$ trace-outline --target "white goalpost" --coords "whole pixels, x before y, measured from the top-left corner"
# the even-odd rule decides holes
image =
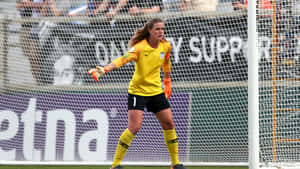
[[[248,157],[249,165],[249,169],[259,169],[260,158],[259,157],[259,101],[259,71],[258,73],[259,67],[258,48],[257,44],[258,40],[257,31],[257,22],[256,18],[257,18],[256,10],[257,2],[252,0],[253,1],[249,1],[248,8],[248,65],[248,145],[249,153]]]

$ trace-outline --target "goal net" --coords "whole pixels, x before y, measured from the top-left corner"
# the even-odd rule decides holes
[[[40,10],[30,10],[22,8],[22,2],[7,1],[7,6],[14,6],[11,13],[7,12],[0,16],[0,155],[1,163],[93,164],[111,164],[119,137],[127,127],[127,89],[134,71],[134,62],[106,74],[97,82],[86,72],[97,65],[104,66],[128,51],[128,42],[138,28],[142,27],[149,19],[157,17],[165,20],[165,36],[172,46],[171,54],[172,70],[172,96],[170,102],[179,143],[179,160],[187,165],[248,165],[248,96],[247,83],[248,59],[252,55],[247,53],[248,44],[247,31],[248,27],[246,6],[234,1],[222,0],[197,1],[189,0],[165,0],[151,3],[147,1],[143,3],[130,2],[114,15],[117,2],[107,4],[106,8],[101,8],[101,2],[88,0],[36,2]],[[299,130],[300,124],[298,87],[299,83],[298,57],[300,53],[299,28],[299,0],[289,0],[281,3],[274,0],[257,6],[257,22],[259,57],[259,101],[260,163],[266,167],[277,167],[282,165],[299,166],[300,158],[299,150],[300,144]],[[122,164],[142,165],[170,165],[170,159],[164,141],[163,133],[158,121],[152,113],[145,110],[142,127],[130,146]],[[31,18],[24,13],[31,12]]]
[[[260,58],[260,92],[259,100],[260,106],[259,116],[260,120],[259,128],[260,136],[260,155],[261,161],[269,166],[278,167],[290,167],[299,168],[300,157],[299,150],[300,141],[299,132],[299,100],[298,96],[299,82],[299,37],[300,33],[299,20],[299,1],[291,0],[286,1],[272,1],[270,11],[261,11],[258,17],[258,31],[260,40],[263,46],[259,46],[261,51],[269,49],[268,56]]]

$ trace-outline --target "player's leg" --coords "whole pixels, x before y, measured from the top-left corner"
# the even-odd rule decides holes
[[[120,166],[120,164],[126,153],[130,145],[136,134],[139,130],[142,124],[143,115],[143,111],[139,110],[129,110],[128,113],[128,127],[122,134],[119,139],[119,140],[114,157],[113,163],[112,164],[112,168],[117,168],[115,167]]]
[[[168,149],[172,165],[176,165],[179,164],[178,155],[178,147],[177,136],[175,131],[174,124],[172,117],[171,109],[169,108],[157,112],[156,114],[155,114],[160,123],[161,127],[162,126],[164,137],[165,143]]]
[[[165,143],[168,149],[171,161],[174,169],[186,169],[182,166],[184,165],[179,164],[178,151],[178,145],[177,136],[175,130],[174,123],[171,110],[170,105],[164,94],[154,96],[152,101],[150,103],[152,104],[147,105],[147,109],[149,107],[155,115],[163,129]],[[153,104],[152,105],[152,106],[149,105]]]
[[[123,168],[120,165],[120,164],[126,153],[130,145],[131,141],[132,141],[139,130],[142,124],[143,117],[144,103],[143,97],[139,96],[131,95],[129,93],[128,100],[128,127],[122,134],[119,139],[114,158],[112,165],[112,169],[119,169]]]
[[[187,169],[181,164],[180,164],[178,156],[178,145],[177,136],[175,131],[174,124],[172,116],[171,108],[166,108],[168,109],[164,109],[156,113],[156,116],[160,123],[163,129],[165,143],[168,149],[172,165],[171,169]]]

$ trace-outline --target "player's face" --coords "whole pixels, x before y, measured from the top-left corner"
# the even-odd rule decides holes
[[[152,29],[149,30],[150,36],[154,39],[158,40],[162,40],[164,36],[164,23],[162,22],[157,22],[159,23],[155,23],[152,28]]]

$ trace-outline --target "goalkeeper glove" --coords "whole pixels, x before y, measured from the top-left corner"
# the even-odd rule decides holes
[[[92,74],[92,76],[97,82],[99,78],[104,74],[110,71],[109,70],[107,67],[104,67],[96,66],[96,68],[93,68],[88,71],[89,74]]]
[[[163,80],[164,88],[164,93],[167,99],[168,100],[171,96],[172,93],[171,88],[171,78],[167,78]]]

